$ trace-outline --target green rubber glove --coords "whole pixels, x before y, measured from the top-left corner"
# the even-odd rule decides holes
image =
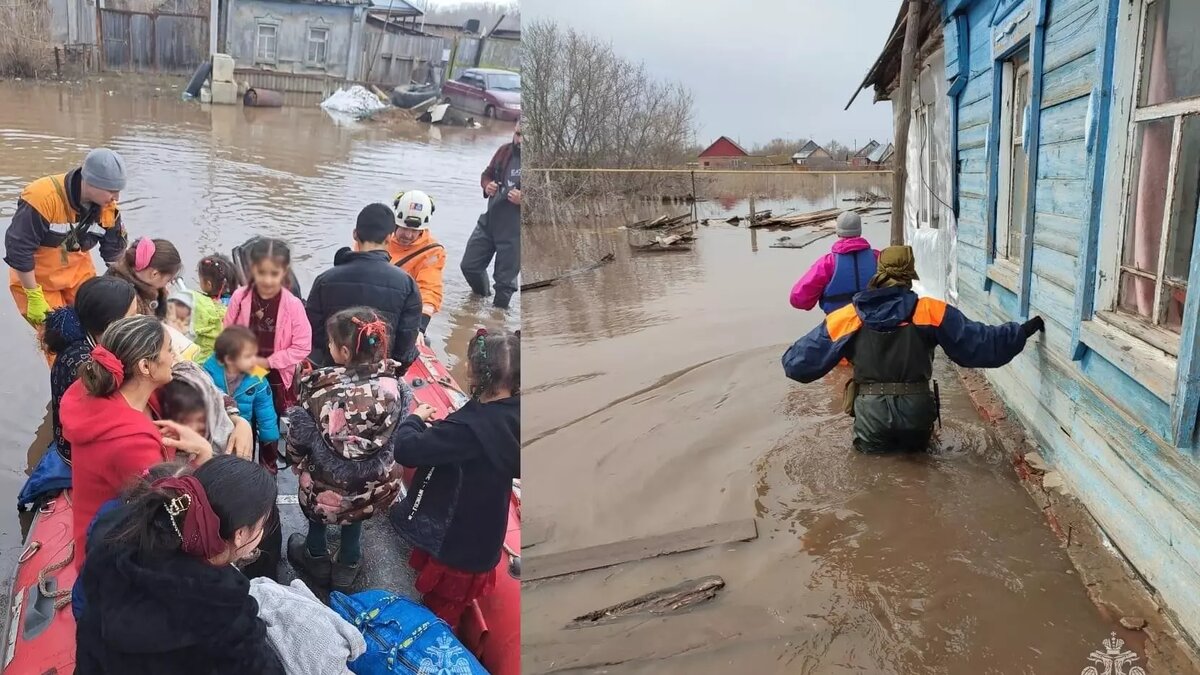
[[[27,288],[23,289],[27,298],[27,308],[25,313],[25,317],[31,324],[36,325],[40,324],[44,322],[47,314],[51,309],[46,300],[42,288],[39,286],[31,289]]]

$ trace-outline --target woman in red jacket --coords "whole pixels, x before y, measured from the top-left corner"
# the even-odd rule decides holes
[[[152,316],[134,316],[117,321],[107,328],[91,355],[93,359],[80,366],[80,379],[69,387],[60,405],[63,433],[72,446],[73,525],[76,567],[82,567],[87,527],[102,504],[118,495],[120,491],[154,465],[173,458],[176,451],[186,454],[199,465],[211,458],[212,450],[208,441],[192,430],[170,421],[155,421],[154,394],[159,387],[171,381],[174,358],[164,325]]]

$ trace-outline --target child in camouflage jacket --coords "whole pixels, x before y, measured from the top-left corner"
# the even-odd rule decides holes
[[[316,582],[329,583],[335,591],[349,589],[361,569],[361,524],[378,510],[386,509],[400,494],[401,470],[393,458],[391,435],[414,402],[411,390],[398,374],[399,365],[388,358],[388,328],[373,310],[357,307],[334,314],[327,323],[330,352],[337,366],[312,371],[300,379],[299,404],[288,411],[287,456],[299,478],[298,502],[310,522],[308,534],[293,534],[288,542],[288,557],[296,568],[308,573]],[[341,525],[340,547],[335,560],[329,553],[326,531],[329,525]]]

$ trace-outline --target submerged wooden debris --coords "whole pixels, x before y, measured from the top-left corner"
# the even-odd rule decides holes
[[[682,610],[697,604],[713,599],[726,584],[721,576],[711,575],[695,579],[691,579],[667,588],[660,589],[626,601],[576,617],[567,628],[577,628],[603,624],[639,614],[661,615]]]
[[[521,292],[549,287],[558,281],[596,269],[614,260],[616,256],[610,252],[597,261],[588,265],[574,269],[559,275],[542,280],[520,285]]]
[[[867,191],[856,196],[850,197],[844,197],[841,201],[848,202],[858,202],[873,203],[881,201],[885,201],[889,198]]]
[[[656,218],[641,220],[626,226],[627,238],[630,247],[637,251],[677,251],[690,250],[695,240],[697,222],[689,212],[678,216],[663,215]]]
[[[690,250],[694,243],[695,237],[694,233],[683,233],[657,236],[647,242],[639,243],[630,242],[630,246],[637,251],[662,251],[671,250],[675,251]]]
[[[604,544],[580,549],[528,556],[522,581],[527,582],[608,567],[624,563],[694,550],[716,545],[752,540],[758,537],[756,523],[753,517],[732,521],[720,522],[665,534]]]
[[[834,220],[844,211],[859,213],[865,213],[875,209],[870,206],[859,206],[848,209],[832,208],[799,214],[774,217],[774,216],[752,222],[749,227],[756,228],[763,227],[790,228],[820,224]]]
[[[640,220],[626,226],[629,230],[668,229],[683,225],[696,224],[689,212],[678,216],[671,216],[663,215],[656,218]]]
[[[832,227],[823,227],[810,231],[795,239],[788,237],[783,237],[770,245],[770,248],[788,248],[797,249],[806,247],[815,242],[835,234],[836,229]]]

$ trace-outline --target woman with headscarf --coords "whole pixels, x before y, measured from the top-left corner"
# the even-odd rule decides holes
[[[807,384],[829,373],[843,357],[853,364],[853,378],[849,383],[847,412],[854,417],[854,447],[861,451],[926,450],[938,415],[938,405],[930,386],[935,346],[939,346],[954,363],[969,368],[995,368],[1007,364],[1022,351],[1028,338],[1045,328],[1040,315],[1022,324],[1014,322],[991,326],[969,320],[957,309],[935,298],[919,298],[910,286],[917,277],[912,250],[910,246],[892,246],[882,251],[868,289],[855,296],[852,303],[828,315],[824,322],[793,344],[781,359],[787,377]]]

